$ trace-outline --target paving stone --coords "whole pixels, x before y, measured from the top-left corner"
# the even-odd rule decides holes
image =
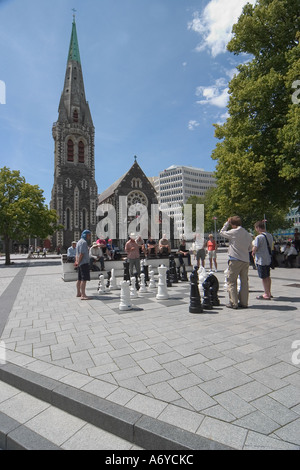
[[[228,391],[214,396],[214,399],[223,407],[234,416],[238,418],[242,417],[256,410],[254,407],[246,401],[239,397],[238,395],[231,391]]]
[[[286,441],[296,445],[300,446],[300,418],[291,423],[286,425],[275,431],[274,435]]]
[[[280,403],[289,408],[290,408],[299,404],[300,404],[300,390],[292,385],[289,385],[285,387],[272,393],[270,393],[270,397],[275,399],[276,400]]]
[[[254,406],[277,423],[281,425],[285,425],[290,422],[297,419],[299,417],[297,413],[284,406],[275,400],[268,396],[265,396],[251,402],[250,404]]]
[[[199,386],[195,386],[181,391],[180,393],[185,400],[192,405],[195,410],[198,411],[204,410],[204,409],[215,405],[216,403],[209,395],[199,388]]]
[[[278,438],[268,436],[258,433],[251,431],[249,431],[243,450],[299,450],[300,447],[295,445],[284,442]]]
[[[196,432],[204,418],[204,416],[198,413],[191,411],[169,404],[162,412],[158,417],[159,420],[166,422],[173,425],[191,432]]]
[[[229,423],[225,423],[214,418],[206,417],[201,424],[197,432],[197,434],[216,441],[231,447],[235,449],[243,449],[246,438],[248,432],[247,430]]]

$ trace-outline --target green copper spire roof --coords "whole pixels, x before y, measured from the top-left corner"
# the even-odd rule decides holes
[[[68,57],[68,61],[75,61],[81,64],[79,50],[77,35],[75,19],[75,17],[74,16],[72,26],[72,30],[70,44]]]

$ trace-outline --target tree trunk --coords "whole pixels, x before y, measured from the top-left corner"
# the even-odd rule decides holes
[[[5,249],[5,259],[6,257],[5,265],[9,265],[11,264],[10,259],[10,241],[9,237],[5,236],[4,235]]]

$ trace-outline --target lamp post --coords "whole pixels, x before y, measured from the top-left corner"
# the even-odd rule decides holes
[[[213,216],[214,224],[214,235],[215,241],[217,241],[216,236],[216,225],[217,217],[215,216]]]

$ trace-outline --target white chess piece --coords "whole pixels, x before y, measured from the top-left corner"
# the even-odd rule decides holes
[[[156,297],[156,299],[161,300],[166,300],[170,297],[169,296],[167,288],[166,273],[167,269],[166,266],[162,265],[158,267],[159,276],[158,289],[158,291]]]
[[[237,279],[237,291],[240,292],[241,285],[241,281],[239,276]]]
[[[136,279],[135,277],[131,277],[131,282],[130,293],[130,297],[133,298],[137,298],[138,296],[138,294],[136,288]]]
[[[154,271],[150,271],[149,274],[150,280],[148,288],[150,290],[156,290],[156,285],[154,277]]]
[[[148,292],[147,291],[147,289],[145,283],[145,274],[143,273],[141,273],[140,276],[141,281],[140,284],[139,294],[144,293]]]
[[[114,290],[118,289],[118,288],[115,275],[114,270],[113,268],[111,271],[111,275],[109,287],[110,290]]]
[[[120,299],[119,310],[124,311],[133,309],[130,297],[130,285],[129,281],[122,281],[120,285],[121,285],[121,292]]]
[[[98,293],[103,294],[101,293],[105,293],[107,292],[105,284],[104,275],[100,275],[99,278],[99,280]]]

